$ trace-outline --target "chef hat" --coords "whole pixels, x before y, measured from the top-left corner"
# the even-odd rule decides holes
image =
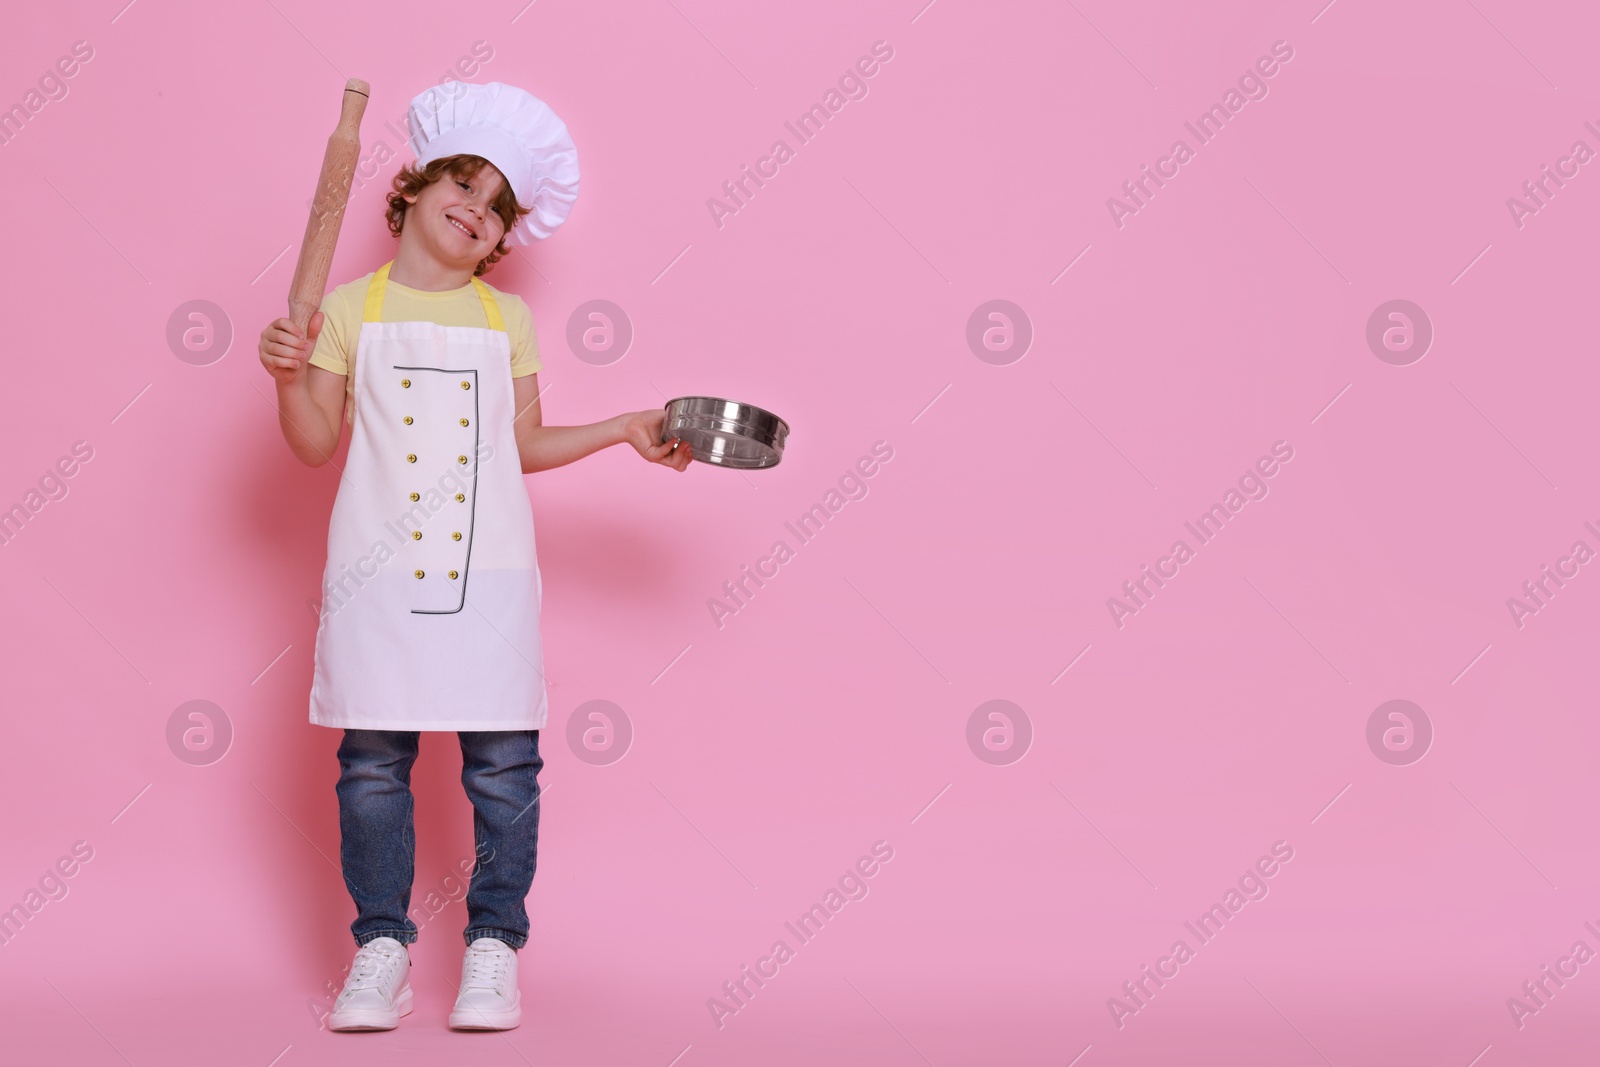
[[[485,158],[501,172],[522,207],[532,209],[506,233],[507,244],[527,245],[550,236],[565,220],[578,193],[577,151],[563,122],[548,105],[520,88],[497,82],[474,84],[453,81],[426,90],[411,101],[407,115],[410,142],[419,166],[449,155],[468,154]]]

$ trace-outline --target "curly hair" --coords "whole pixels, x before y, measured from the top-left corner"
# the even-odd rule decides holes
[[[404,164],[393,180],[393,191],[387,195],[386,217],[391,234],[397,239],[402,231],[408,205],[404,195],[417,195],[428,186],[448,175],[453,178],[467,180],[476,176],[489,161],[477,155],[451,155],[434,160],[420,168],[412,164]],[[504,183],[492,206],[499,208],[501,216],[506,221],[505,230],[495,249],[477,264],[474,275],[480,276],[486,273],[489,267],[509,252],[505,238],[515,224],[532,210],[520,206],[509,183]]]

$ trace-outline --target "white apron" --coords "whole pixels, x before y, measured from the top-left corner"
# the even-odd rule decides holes
[[[437,731],[544,729],[547,713],[539,619],[543,587],[536,559],[532,512],[516,446],[509,339],[492,292],[474,276],[489,328],[445,326],[426,321],[380,322],[390,263],[370,280],[354,363],[352,442],[332,512],[310,704],[311,723],[340,728]]]

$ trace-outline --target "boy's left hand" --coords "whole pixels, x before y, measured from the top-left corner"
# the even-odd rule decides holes
[[[664,407],[631,413],[624,416],[622,426],[625,439],[648,461],[663,464],[681,472],[686,469],[693,458],[692,449],[688,442],[675,437],[664,442],[660,441],[666,414]]]

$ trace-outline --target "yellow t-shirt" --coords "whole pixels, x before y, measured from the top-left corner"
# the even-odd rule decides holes
[[[309,363],[337,374],[346,375],[361,328],[367,291],[375,271],[331,290],[322,300],[323,324]],[[429,321],[448,326],[488,326],[483,306],[471,282],[459,289],[435,292],[414,289],[389,280],[380,314],[383,322]],[[527,376],[542,370],[530,309],[521,298],[489,286],[498,306],[511,343],[511,377]]]

